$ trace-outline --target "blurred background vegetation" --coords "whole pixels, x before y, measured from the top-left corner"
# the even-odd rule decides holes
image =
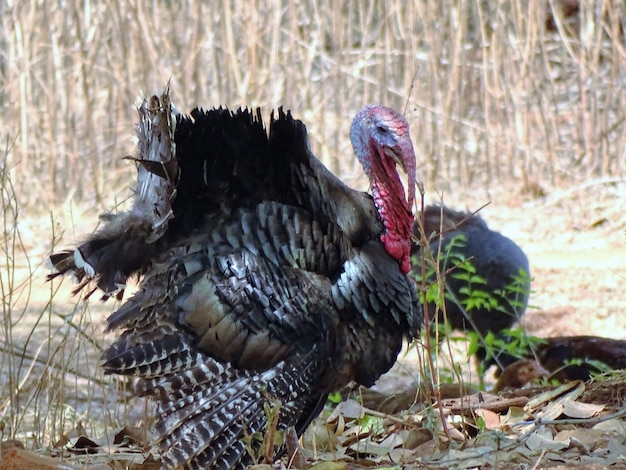
[[[582,0],[572,5],[572,0],[384,0],[364,2],[329,0],[238,0],[173,2],[132,0],[94,1],[1,0],[0,5],[0,135],[7,143],[1,164],[9,170],[24,207],[40,209],[69,198],[101,205],[116,190],[125,190],[136,175],[120,158],[135,151],[131,138],[136,117],[133,106],[139,96],[159,91],[171,78],[174,103],[186,113],[196,106],[260,106],[267,117],[269,110],[282,104],[309,126],[314,151],[333,170],[354,184],[360,173],[347,137],[351,116],[367,102],[381,102],[404,111],[411,125],[423,180],[438,187],[503,185],[535,197],[555,186],[578,184],[585,179],[622,176],[626,168],[626,45],[624,37],[625,2],[608,0]]]

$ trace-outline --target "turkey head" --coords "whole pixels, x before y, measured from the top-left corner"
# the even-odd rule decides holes
[[[410,269],[411,234],[414,219],[412,209],[415,197],[416,160],[409,132],[408,124],[402,115],[393,109],[377,105],[370,105],[361,110],[354,118],[350,132],[351,141],[356,155],[370,180],[371,193],[385,228],[381,239],[388,253],[400,262],[401,273],[406,274]],[[408,198],[405,199],[404,189],[395,165],[400,166],[408,176],[407,186]]]

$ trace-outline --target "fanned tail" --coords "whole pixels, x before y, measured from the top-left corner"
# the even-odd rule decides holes
[[[96,233],[75,249],[63,251],[50,255],[49,260],[54,272],[48,276],[48,280],[64,274],[73,274],[79,283],[74,293],[78,292],[91,283],[103,290],[105,299],[115,294],[121,295],[128,277],[146,266],[158,250],[156,243],[166,232],[170,221],[173,217],[172,204],[176,196],[176,183],[178,176],[178,165],[175,156],[174,136],[177,112],[170,102],[169,89],[167,86],[162,95],[144,99],[138,107],[140,119],[137,129],[139,158],[127,157],[137,163],[137,185],[132,210],[118,214],[104,216],[105,225]],[[87,293],[86,298],[93,292],[95,288]]]

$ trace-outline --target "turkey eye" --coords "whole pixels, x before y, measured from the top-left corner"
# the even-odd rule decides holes
[[[388,133],[387,128],[380,125],[379,124],[376,128],[377,132],[378,132],[383,135]]]

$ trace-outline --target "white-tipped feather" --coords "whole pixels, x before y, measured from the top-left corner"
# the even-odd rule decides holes
[[[82,269],[90,279],[91,278],[95,277],[95,271],[94,267],[87,262],[84,258],[79,248],[74,250],[74,263],[77,269]]]
[[[44,265],[45,269],[49,271],[52,274],[57,274],[62,272],[54,265],[50,256],[47,256],[44,261]]]

